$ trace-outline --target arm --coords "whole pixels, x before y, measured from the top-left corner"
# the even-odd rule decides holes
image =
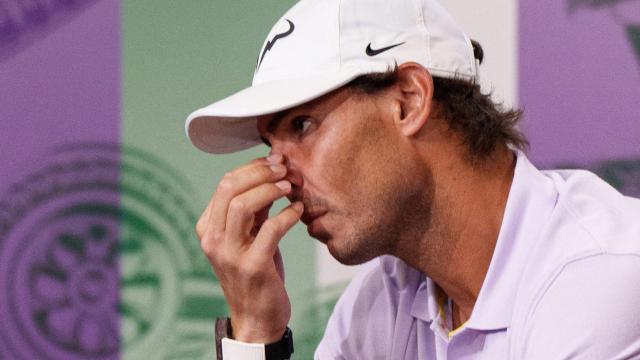
[[[258,159],[225,175],[216,190],[210,202],[198,221],[196,229],[202,248],[219,280],[229,307],[234,339],[242,343],[269,344],[278,342],[284,334],[291,316],[291,305],[284,286],[283,262],[277,245],[287,231],[299,220],[304,208],[301,203],[294,203],[272,218],[268,218],[268,211],[274,201],[287,195],[291,190],[291,184],[285,180],[286,169],[282,162],[282,156],[276,155],[266,159]]]

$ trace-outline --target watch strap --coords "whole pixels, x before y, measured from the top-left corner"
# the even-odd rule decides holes
[[[293,342],[293,337],[291,329],[287,327],[281,339],[276,342],[264,345],[265,357],[266,360],[289,360],[294,351]],[[215,325],[215,334],[216,356],[217,360],[223,360],[222,339],[226,338],[233,339],[231,320],[227,317],[222,318],[216,318]]]
[[[290,359],[294,351],[293,342],[293,337],[291,329],[287,327],[281,339],[277,342],[265,345],[265,354],[266,360],[286,360]]]
[[[223,360],[222,343],[222,338],[232,338],[232,334],[230,320],[227,316],[223,318],[216,318],[215,325],[215,334],[216,356],[217,360]]]

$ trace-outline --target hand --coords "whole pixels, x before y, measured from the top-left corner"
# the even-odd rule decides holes
[[[254,343],[271,343],[280,340],[291,317],[291,305],[284,286],[284,271],[278,244],[281,239],[300,218],[303,212],[302,202],[296,202],[287,207],[274,217],[268,218],[270,208],[274,201],[290,193],[292,184],[285,180],[286,168],[282,163],[283,157],[277,153],[267,158],[261,158],[224,175],[207,207],[197,222],[196,229],[202,248],[218,278],[229,306],[233,335],[236,340]]]

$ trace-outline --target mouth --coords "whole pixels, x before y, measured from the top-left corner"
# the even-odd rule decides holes
[[[326,211],[314,211],[312,212],[306,212],[302,214],[301,220],[304,224],[308,226],[312,224],[315,220],[323,216],[328,212]]]

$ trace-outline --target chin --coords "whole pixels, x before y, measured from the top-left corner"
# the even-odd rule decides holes
[[[316,239],[327,246],[329,253],[339,262],[344,265],[358,265],[366,262],[376,257],[378,255],[373,253],[376,249],[368,244],[365,237],[353,236],[353,231],[349,231],[349,226],[344,226],[344,224],[336,224],[329,221],[324,217],[316,220],[307,226],[307,230],[310,236]]]
[[[327,247],[330,254],[339,262],[344,265],[352,266],[353,265],[360,265],[378,256],[367,251],[359,251],[348,243],[347,239],[333,237],[324,242]]]

